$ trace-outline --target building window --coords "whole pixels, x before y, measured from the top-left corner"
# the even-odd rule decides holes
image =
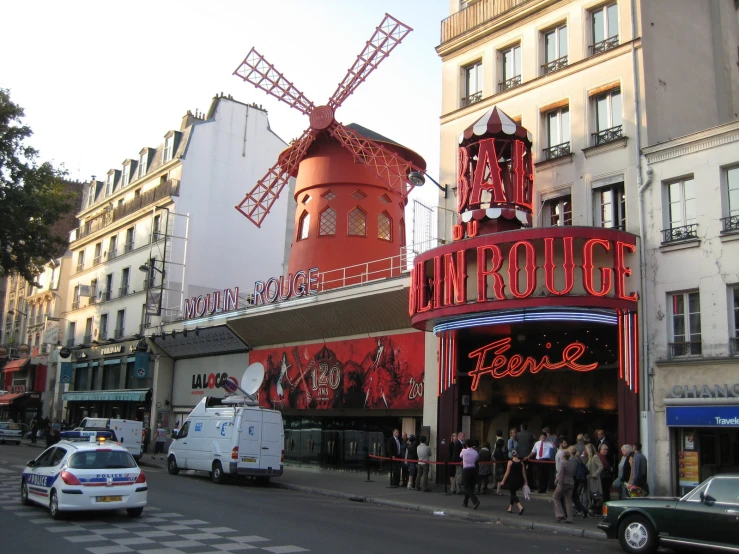
[[[348,236],[359,236],[366,237],[366,213],[358,207],[349,212],[348,217]]]
[[[733,323],[733,337],[731,337],[731,351],[734,356],[739,352],[739,286],[735,286],[731,288],[732,308],[733,314],[731,320]]]
[[[617,3],[612,3],[590,11],[592,43],[590,47],[590,55],[596,55],[616,47],[619,43],[618,32],[618,22]]]
[[[159,239],[161,228],[161,215],[155,215],[153,219],[152,230],[152,241],[156,241]]]
[[[105,195],[108,196],[113,192],[115,177],[115,173],[111,172],[108,176],[107,178]]]
[[[102,243],[96,243],[94,248],[94,252],[93,265],[97,265],[97,264],[101,263],[102,255]]]
[[[102,386],[103,390],[115,390],[120,388],[121,366],[120,362],[104,366]]]
[[[107,313],[101,314],[99,327],[98,338],[100,340],[107,340],[108,326],[108,315]]]
[[[86,319],[85,328],[85,333],[83,339],[83,344],[90,345],[92,341],[93,318],[91,317]]]
[[[522,82],[521,77],[521,50],[520,43],[505,50],[500,52],[500,58],[502,62],[501,67],[501,80],[499,83],[499,92],[503,92],[519,86]]]
[[[360,201],[364,199],[367,195],[363,192],[360,190],[355,190],[350,196],[356,201]]]
[[[543,208],[543,222],[548,222],[549,226],[572,226],[572,210],[571,195],[567,195],[544,201]]]
[[[145,175],[147,171],[148,153],[142,153],[140,157],[138,169],[138,177],[141,178]]]
[[[379,199],[382,204],[389,204],[391,201],[389,197],[385,194],[382,194]]]
[[[725,176],[727,195],[726,194],[727,217],[722,218],[724,232],[739,231],[739,166],[726,170]]]
[[[121,187],[125,187],[129,184],[130,170],[130,164],[126,164],[123,168],[122,179]]]
[[[595,117],[595,133],[592,134],[592,142],[593,146],[608,143],[623,138],[622,117],[622,105],[621,92],[619,88],[616,88],[594,96],[593,101],[593,105]]]
[[[67,335],[67,339],[66,343],[67,347],[71,347],[75,345],[76,323],[74,322],[69,322],[68,326]]]
[[[670,357],[695,356],[702,354],[701,339],[700,298],[697,291],[671,294],[669,298],[672,324],[672,341],[670,345]]]
[[[482,100],[483,88],[483,69],[482,62],[478,61],[463,68],[464,89],[461,101],[461,107],[465,107]]]
[[[606,228],[613,228],[621,230],[625,230],[625,198],[624,183],[620,182],[612,185],[598,188],[594,190],[594,214],[595,218],[594,225]]]
[[[127,296],[128,292],[130,279],[130,269],[131,268],[127,267],[122,269],[121,276],[121,284],[119,290],[119,297]]]
[[[310,214],[304,211],[299,220],[298,231],[298,241],[303,240],[309,237]]]
[[[113,282],[113,274],[106,274],[106,286],[105,290],[101,292],[101,301],[107,301],[111,300],[112,296]]]
[[[84,250],[82,250],[78,253],[77,268],[77,272],[79,272],[83,271],[84,267]]]
[[[157,263],[157,257],[151,257],[146,265],[148,265],[148,274],[145,280],[145,287],[156,287]],[[162,276],[162,284],[164,281],[164,276]]]
[[[406,246],[406,231],[404,218],[401,218],[399,224],[400,240],[400,244],[401,248]]]
[[[553,159],[570,154],[570,119],[568,106],[550,111],[545,114],[546,129],[548,141],[548,147],[543,150],[545,160]]]
[[[111,260],[115,258],[117,254],[116,249],[117,251],[117,235],[114,235],[110,238],[109,243],[109,249],[107,255],[108,260]]]
[[[303,198],[301,203],[305,205],[308,204],[311,200],[312,199],[310,195],[306,194]]]
[[[388,241],[392,241],[392,219],[387,212],[383,212],[378,215],[378,239]]]
[[[671,183],[666,186],[667,203],[669,207],[668,212],[668,228],[663,231],[663,243],[697,238],[697,227],[694,181],[693,177]]]
[[[165,138],[165,143],[163,157],[163,164],[171,160],[173,156],[174,136],[174,135]]]
[[[567,25],[562,25],[543,33],[544,58],[544,62],[541,73],[545,75],[560,70],[568,65]]]
[[[125,316],[125,310],[119,310],[117,313],[115,334],[114,338],[118,339],[123,338],[124,334]]]
[[[92,205],[94,203],[96,186],[95,181],[91,181],[90,186],[89,184],[88,196],[87,205],[88,207]]]
[[[333,192],[330,190],[328,191],[326,191],[322,196],[325,200],[330,201],[334,199],[337,195]]]
[[[321,212],[319,223],[319,236],[332,236],[336,234],[337,220],[337,214],[335,210],[330,207]]]
[[[132,251],[134,247],[134,227],[126,229],[126,238],[124,246],[124,254]]]

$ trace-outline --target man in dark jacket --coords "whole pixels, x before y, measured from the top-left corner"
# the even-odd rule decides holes
[[[387,456],[394,458],[401,458],[401,445],[399,429],[394,429],[393,434],[388,441],[387,446]],[[400,462],[393,460],[390,465],[391,469],[390,483],[392,488],[396,488],[399,486],[400,476]]]

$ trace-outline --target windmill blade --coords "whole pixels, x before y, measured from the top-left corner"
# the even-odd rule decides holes
[[[271,64],[260,54],[253,47],[233,74],[241,78],[300,111],[308,116],[314,108],[314,104],[309,100]]]
[[[329,129],[330,134],[353,154],[357,160],[371,167],[381,179],[385,181],[390,188],[405,198],[414,187],[407,177],[409,172],[414,171],[425,173],[425,170],[404,159],[380,144],[361,135],[338,123],[334,123]]]
[[[235,208],[259,228],[262,222],[281,193],[295,169],[303,158],[308,148],[315,138],[315,132],[309,129],[296,141],[291,144],[279,157],[277,162],[269,169],[267,173]]]
[[[334,110],[344,102],[367,77],[390,53],[407,35],[413,29],[386,13],[384,18],[344,78],[340,83],[327,104]]]

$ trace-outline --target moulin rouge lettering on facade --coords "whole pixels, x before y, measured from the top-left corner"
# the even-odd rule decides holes
[[[425,260],[421,255],[414,266],[409,297],[409,316],[441,308],[468,303],[467,281],[469,276],[475,279],[476,293],[471,299],[478,303],[530,298],[536,292],[540,277],[551,296],[566,296],[572,294],[577,280],[589,297],[615,296],[619,300],[637,301],[637,293],[628,293],[626,281],[633,271],[625,263],[626,254],[635,253],[635,240],[623,233],[624,241],[610,238],[566,236],[569,230],[559,232],[565,236],[536,238],[511,242],[505,240],[507,233],[477,237],[477,242],[461,247],[466,241],[459,243],[459,250],[449,249]],[[582,244],[576,249],[574,239],[579,239]],[[556,278],[560,273],[562,278],[558,287]],[[536,255],[543,249],[543,256]],[[505,244],[510,244],[506,252]]]
[[[517,354],[509,357],[504,354],[511,349],[512,338],[508,337],[493,342],[470,353],[468,357],[477,359],[475,368],[467,374],[472,378],[471,391],[477,390],[482,375],[489,374],[494,378],[517,377],[528,371],[534,375],[545,369],[552,370],[567,368],[581,372],[592,371],[598,367],[598,363],[580,365],[578,361],[586,350],[585,345],[579,342],[573,342],[563,348],[560,362],[552,362],[547,354],[539,360]],[[551,343],[547,343],[547,348],[551,348]]]
[[[232,289],[225,289],[222,291],[215,291],[206,295],[200,295],[191,299],[185,299],[184,308],[184,319],[190,319],[194,317],[201,317],[218,313],[230,311],[238,309],[239,299],[239,287]]]

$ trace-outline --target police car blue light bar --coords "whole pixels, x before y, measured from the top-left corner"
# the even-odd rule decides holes
[[[114,432],[109,430],[90,430],[88,431],[64,431],[60,433],[61,440],[76,441],[90,441],[92,437],[98,440],[102,438],[106,440],[114,441],[118,440]]]

